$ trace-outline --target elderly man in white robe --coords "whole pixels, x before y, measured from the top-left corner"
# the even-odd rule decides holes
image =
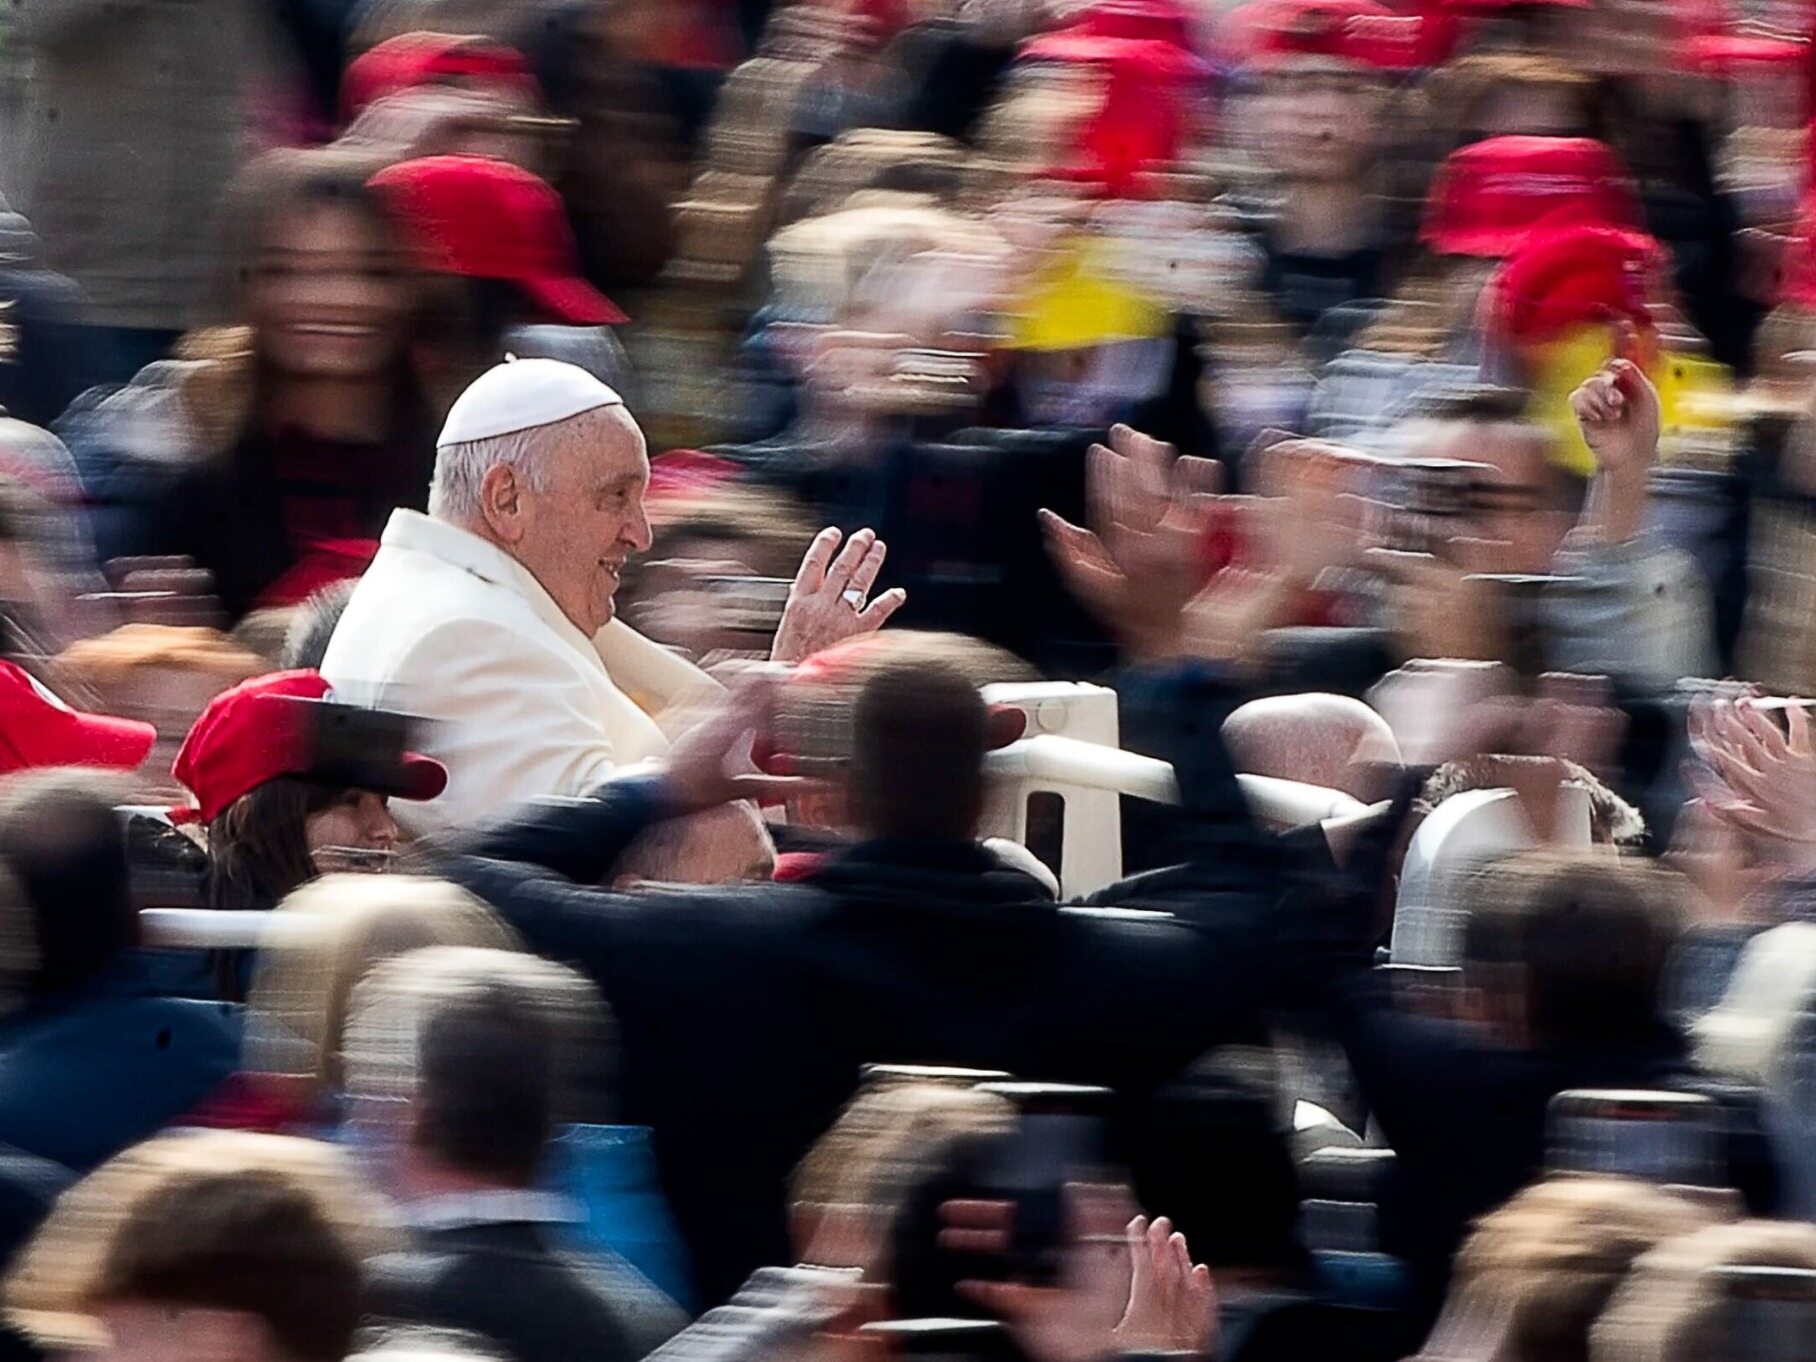
[[[438,444],[427,513],[396,511],[332,638],[321,668],[339,701],[412,713],[434,721],[420,746],[447,765],[451,779],[441,798],[410,807],[408,830],[420,834],[473,821],[529,797],[579,795],[619,769],[660,756],[669,744],[661,722],[718,689],[711,677],[615,620],[614,599],[625,562],[650,547],[652,533],[643,502],[650,472],[644,437],[616,392],[575,366],[543,358],[502,363],[477,379],[452,406]],[[835,528],[817,536],[802,562],[774,641],[772,658],[792,663],[844,638],[878,628],[905,599],[899,588],[869,600],[886,548],[867,528],[843,541]]]

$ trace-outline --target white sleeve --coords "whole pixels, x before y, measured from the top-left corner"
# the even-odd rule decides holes
[[[421,747],[448,766],[451,780],[443,796],[427,804],[396,804],[395,813],[411,831],[419,833],[474,822],[530,798],[580,794],[610,775],[621,760],[599,707],[599,694],[563,655],[521,632],[498,622],[468,619],[434,628],[409,648],[388,680],[368,702],[430,719]]]

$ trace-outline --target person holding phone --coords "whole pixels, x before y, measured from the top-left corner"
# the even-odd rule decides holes
[[[383,790],[346,785],[321,769],[308,704],[327,698],[330,687],[317,671],[299,670],[259,676],[223,692],[210,703],[187,734],[171,771],[193,800],[173,815],[176,821],[195,821],[205,826],[209,862],[204,899],[211,908],[268,909],[300,885],[329,870],[370,869],[382,865],[402,837],[388,798],[429,799],[446,787],[447,771],[438,761],[414,753],[400,752]]]

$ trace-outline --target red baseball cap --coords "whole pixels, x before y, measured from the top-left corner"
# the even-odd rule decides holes
[[[1159,41],[1188,51],[1192,48],[1191,21],[1188,10],[1174,0],[1100,0],[1078,16],[1074,23],[1045,36],[1054,39],[1064,34],[1120,40]],[[1043,40],[1037,36],[1029,46],[1038,46]]]
[[[1801,203],[1791,237],[1785,246],[1777,301],[1794,303],[1816,309],[1816,194],[1807,193]]]
[[[1519,345],[1550,341],[1577,327],[1625,319],[1645,334],[1656,330],[1647,303],[1647,276],[1662,255],[1660,245],[1648,235],[1609,228],[1576,227],[1534,233],[1502,264],[1484,295],[1484,330],[1490,342]]]
[[[1595,0],[1442,0],[1445,7],[1469,13],[1491,13],[1512,8],[1538,9],[1553,8],[1583,9],[1592,7]]]
[[[329,685],[317,670],[292,670],[255,677],[216,695],[190,729],[172,766],[172,775],[192,794],[193,806],[173,811],[173,817],[209,822],[243,796],[278,776],[308,774],[311,750],[308,703],[329,698]],[[432,800],[446,788],[449,773],[440,762],[420,754],[405,753],[396,785],[387,792],[412,801]]]
[[[1187,132],[1186,84],[1211,75],[1211,67],[1192,50],[1188,13],[1172,0],[1102,0],[1066,27],[1034,38],[1021,48],[1020,59],[1097,66],[1106,76],[1097,108],[1075,126],[1067,160],[1045,173],[1092,186],[1113,196],[1141,193],[1144,175],[1174,161]]]
[[[1253,0],[1230,12],[1225,21],[1225,41],[1240,64],[1263,70],[1276,70],[1312,57],[1341,62],[1379,71],[1407,70],[1419,63],[1421,22],[1418,16],[1399,12],[1375,0]]]
[[[505,161],[470,154],[418,158],[388,167],[374,176],[370,184],[383,196],[417,248],[424,268],[437,273],[512,282],[555,321],[577,325],[622,324],[629,318],[580,275],[576,250],[559,195],[542,179]]]
[[[0,773],[52,766],[91,766],[131,770],[144,760],[156,740],[156,729],[148,723],[111,716],[86,713],[72,709],[20,667],[10,662],[0,662]]]
[[[1683,39],[1677,44],[1678,67],[1706,74],[1729,74],[1745,68],[1800,67],[1811,59],[1811,44],[1807,39],[1732,31],[1720,31],[1696,34]]]
[[[350,122],[373,102],[395,93],[434,84],[465,82],[486,85],[522,95],[540,105],[542,93],[525,58],[513,48],[479,37],[432,33],[407,33],[379,42],[348,65],[340,86],[342,122]]]
[[[1428,197],[1420,237],[1432,249],[1441,253],[1500,258],[1510,254],[1532,230],[1541,226],[1597,225],[1639,230],[1642,212],[1634,185],[1613,150],[1596,139],[1519,135],[1492,137],[1459,149],[1443,162]]]

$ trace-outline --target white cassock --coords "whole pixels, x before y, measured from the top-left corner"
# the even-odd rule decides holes
[[[393,811],[409,832],[419,834],[471,823],[529,797],[580,795],[617,769],[662,755],[669,741],[651,715],[710,696],[720,688],[707,674],[615,620],[590,639],[565,617],[527,568],[493,545],[460,528],[402,509],[390,519],[374,562],[360,581],[321,664],[336,701],[400,711],[430,719],[416,747],[446,764],[451,777],[444,795],[427,803],[396,803]]]

